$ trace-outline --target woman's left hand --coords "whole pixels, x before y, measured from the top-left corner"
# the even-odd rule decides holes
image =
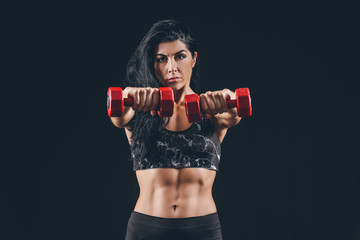
[[[221,114],[225,112],[228,112],[229,110],[226,102],[236,95],[228,89],[222,89],[224,90],[213,91],[209,91],[203,94],[200,94],[199,99],[200,97],[200,105],[202,110],[205,114],[205,117],[209,118],[218,114]]]

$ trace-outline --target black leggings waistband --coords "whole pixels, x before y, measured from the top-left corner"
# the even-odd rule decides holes
[[[198,240],[202,239],[213,240],[221,240],[222,238],[220,221],[217,212],[202,216],[183,218],[164,218],[148,215],[133,211],[129,219],[127,229],[126,240],[145,239],[151,240],[154,239],[160,240],[161,239],[185,239],[189,240],[194,239]]]
[[[182,218],[164,218],[148,215],[134,211],[133,211],[130,218],[132,219],[132,221],[141,223],[149,226],[160,227],[164,227],[166,228],[171,227],[175,228],[198,227],[207,226],[213,224],[215,224],[219,222],[218,214],[216,212],[214,213],[202,216]]]

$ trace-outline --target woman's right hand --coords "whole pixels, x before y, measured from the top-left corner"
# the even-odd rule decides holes
[[[140,87],[126,87],[123,92],[123,98],[130,97],[134,99],[134,103],[132,107],[133,110],[137,111],[141,111],[145,112],[150,111],[150,113],[153,117],[157,113],[159,104],[159,89],[157,88],[145,87],[138,88]]]

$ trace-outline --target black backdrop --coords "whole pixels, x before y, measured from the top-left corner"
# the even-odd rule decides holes
[[[0,170],[0,233],[4,239],[124,239],[128,218],[135,205],[139,190],[129,157],[129,150],[123,130],[113,126],[106,114],[106,91],[109,86],[122,86],[127,61],[144,34],[156,20],[174,18],[188,25],[200,44],[201,92],[226,88],[250,87],[254,116],[242,120],[239,125],[230,129],[222,145],[222,157],[213,192],[223,230],[224,239],[360,239],[360,187],[358,147],[359,123],[359,8],[354,1],[266,1],[253,0],[235,3],[214,1],[203,3],[192,1],[136,1],[128,4],[118,1],[97,2],[87,1],[19,1],[2,6],[3,73],[2,86],[2,136]]]

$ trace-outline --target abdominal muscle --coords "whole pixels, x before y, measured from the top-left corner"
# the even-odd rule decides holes
[[[155,168],[157,169],[136,170],[136,174],[140,189],[140,194],[135,207],[134,211],[153,216],[167,218],[181,218],[201,216],[217,212],[215,203],[212,196],[212,187],[216,175],[216,171],[203,168],[184,168],[180,169],[170,168]]]

